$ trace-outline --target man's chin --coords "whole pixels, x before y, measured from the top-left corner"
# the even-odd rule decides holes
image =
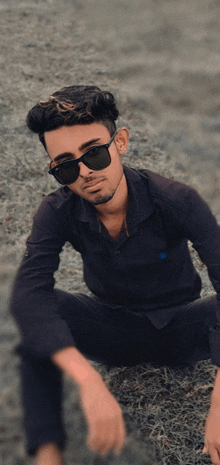
[[[87,199],[92,205],[97,206],[95,205],[100,205],[106,203],[112,199],[114,195],[114,193],[112,193],[110,194],[105,196],[101,196],[97,198],[93,199]]]

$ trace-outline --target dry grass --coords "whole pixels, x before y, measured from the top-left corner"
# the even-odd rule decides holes
[[[122,407],[128,432],[133,434],[136,439],[146,444],[152,443],[155,448],[155,455],[159,463],[166,465],[184,465],[207,464],[211,463],[209,456],[202,453],[204,442],[203,437],[204,433],[205,421],[209,407],[212,388],[215,375],[215,367],[208,361],[203,361],[190,368],[182,370],[165,367],[160,368],[148,365],[140,365],[130,368],[112,368],[107,373],[102,366],[100,368],[107,385]]]
[[[0,61],[1,97],[0,101],[1,111],[0,127],[1,135],[1,199],[0,290],[1,294],[0,321],[0,465],[32,465],[25,452],[18,361],[13,354],[13,349],[18,341],[18,332],[8,312],[7,298],[9,289],[25,248],[25,241],[30,231],[33,215],[41,201],[49,192],[57,187],[46,174],[47,159],[36,137],[28,132],[25,123],[26,113],[39,98],[45,98],[60,87],[76,84],[95,84],[116,94],[121,110],[120,124],[130,129],[130,146],[123,162],[135,168],[149,168],[165,176],[170,176],[194,186],[208,202],[220,221],[219,195],[220,191],[219,158],[220,129],[219,124],[220,107],[219,98],[220,82],[219,37],[220,26],[219,2],[214,0],[146,1],[113,0],[109,3],[92,0],[27,0],[20,2],[0,0],[2,45]],[[147,366],[107,370],[102,365],[98,366],[108,386],[122,406],[129,436],[124,452],[120,458],[110,456],[104,459],[91,455],[85,447],[86,426],[83,417],[77,391],[69,381],[65,385],[65,420],[68,437],[65,465],[154,465],[157,461],[166,465],[211,464],[209,456],[202,454],[205,419],[208,409],[215,368],[208,362],[201,362],[187,372]],[[70,254],[70,247],[65,247],[57,277],[57,285],[64,290],[72,292],[85,292],[80,256]],[[191,250],[195,264],[203,279],[202,297],[213,292],[205,268],[199,261],[195,253]]]

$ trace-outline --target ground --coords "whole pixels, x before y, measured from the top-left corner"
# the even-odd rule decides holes
[[[220,2],[216,0],[139,0],[133,2],[129,0],[28,0],[24,1],[0,0],[1,45],[0,64],[1,93],[0,98],[1,163],[0,184],[1,209],[0,276],[1,307],[0,316],[0,357],[1,369],[0,392],[0,459],[4,465],[26,465],[31,463],[25,452],[20,395],[19,362],[12,352],[19,340],[18,331],[7,309],[11,284],[25,248],[25,241],[30,231],[33,214],[43,198],[58,186],[47,173],[47,158],[36,136],[31,134],[24,124],[27,112],[40,98],[46,98],[54,91],[61,87],[74,84],[94,84],[115,93],[121,113],[119,125],[126,125],[130,132],[130,144],[123,163],[135,168],[144,167],[189,184],[196,188],[208,203],[219,221],[220,166],[219,157],[220,125]],[[162,464],[210,464],[210,458],[201,454],[205,416],[207,412],[215,367],[209,362],[199,364],[187,373],[172,372],[166,368],[138,367],[121,370],[113,368],[108,375],[103,366],[97,366],[110,388],[122,404],[129,434],[126,449],[118,462],[114,456],[102,460],[91,454],[84,446],[86,430],[76,390],[69,381],[65,380],[65,420],[68,432],[66,465],[103,464],[154,464],[156,459]],[[58,286],[71,291],[87,291],[83,281],[80,257],[67,245],[62,255],[60,268],[56,277]],[[203,295],[213,293],[205,268],[192,250],[193,259],[203,279]]]

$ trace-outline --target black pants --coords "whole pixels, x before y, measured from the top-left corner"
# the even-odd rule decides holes
[[[79,351],[89,358],[111,366],[132,366],[142,363],[155,363],[159,365],[176,366],[188,366],[202,360],[210,358],[209,335],[209,328],[215,325],[216,321],[217,300],[215,296],[203,298],[179,307],[177,312],[168,325],[161,329],[156,329],[147,317],[123,307],[115,308],[104,305],[95,299],[81,294],[73,295],[60,291],[56,291],[62,317],[67,321]],[[20,346],[22,384],[23,392],[24,418],[24,425],[28,441],[28,452],[33,455],[37,446],[43,443],[54,441],[63,446],[65,442],[65,435],[61,419],[62,379],[61,373],[49,359],[39,359],[27,352],[24,348]]]

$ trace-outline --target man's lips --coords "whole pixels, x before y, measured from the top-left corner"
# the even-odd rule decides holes
[[[97,178],[90,181],[86,181],[83,186],[83,190],[95,190],[95,189],[100,187],[100,185],[104,180],[104,178],[99,178],[97,179]]]

